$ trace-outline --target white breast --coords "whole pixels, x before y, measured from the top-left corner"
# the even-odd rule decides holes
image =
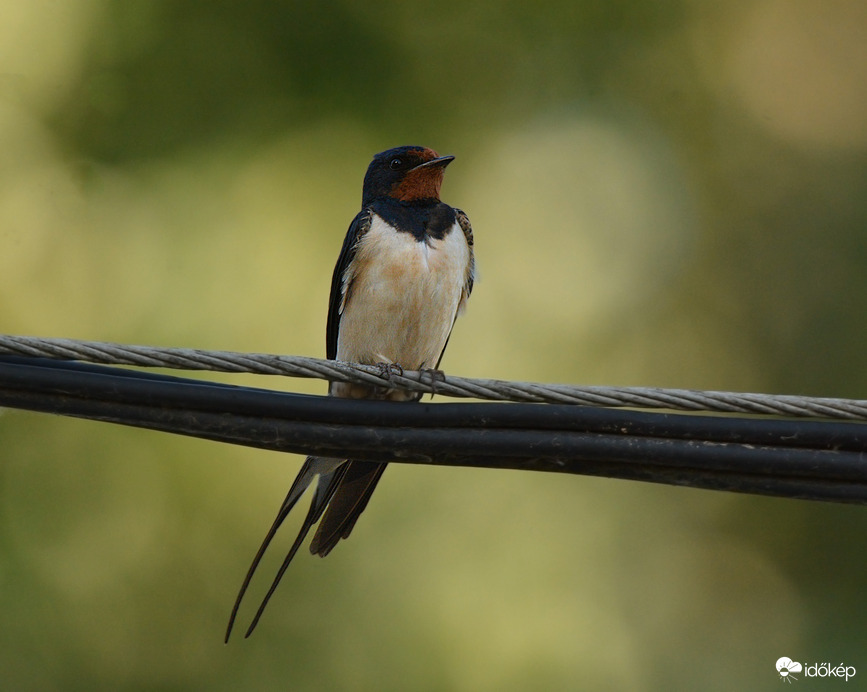
[[[346,278],[351,288],[342,310],[337,348],[337,359],[365,363],[396,363],[406,369],[434,368],[439,359],[462,301],[470,260],[470,251],[463,233],[457,223],[442,238],[419,241],[411,234],[397,231],[375,214],[369,230],[361,239],[351,272]]]

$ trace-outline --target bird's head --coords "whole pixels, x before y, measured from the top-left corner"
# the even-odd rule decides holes
[[[424,200],[438,200],[445,167],[453,160],[454,156],[440,156],[432,149],[419,146],[401,146],[376,154],[369,166],[364,180],[363,191],[363,206],[378,198],[388,197],[405,202]]]

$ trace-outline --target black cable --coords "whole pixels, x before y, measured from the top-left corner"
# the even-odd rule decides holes
[[[808,499],[866,503],[867,499],[867,425],[847,422],[681,414],[544,404],[453,403],[413,404],[338,399],[227,385],[116,368],[34,358],[0,357],[0,405],[94,419],[273,450],[384,461],[550,471],[631,479],[697,487]]]

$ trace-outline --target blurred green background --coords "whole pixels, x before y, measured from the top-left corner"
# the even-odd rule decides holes
[[[446,175],[443,199],[466,210],[474,224],[480,280],[442,366],[459,375],[593,384],[640,385],[864,397],[867,279],[867,4],[832,0],[500,2],[252,2],[4,0],[0,6],[0,327],[5,333],[322,356],[330,274],[346,228],[359,206],[362,176],[373,153],[398,144],[421,144],[458,156]],[[5,410],[0,417],[0,687],[5,690],[266,690],[778,689],[775,660],[846,662],[867,677],[867,510],[586,478],[512,472],[391,466],[353,536],[324,561],[300,553],[253,638],[222,645],[222,633],[236,589],[300,462],[299,458],[93,423]],[[277,542],[241,612],[244,626],[294,534],[292,523]],[[322,383],[234,377],[229,381],[323,393]]]

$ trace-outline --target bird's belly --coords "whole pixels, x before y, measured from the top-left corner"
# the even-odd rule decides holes
[[[456,224],[442,239],[429,238],[420,242],[412,234],[399,232],[376,218],[358,248],[350,291],[341,318],[337,350],[337,359],[365,363],[395,363],[406,369],[434,368],[443,351],[457,312],[466,280],[470,254],[464,234]]]

